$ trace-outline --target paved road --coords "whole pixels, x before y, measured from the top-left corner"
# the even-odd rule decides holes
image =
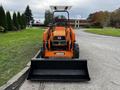
[[[76,30],[77,43],[78,42],[80,46],[80,52],[81,59],[87,59],[88,61],[89,75],[90,73],[91,80],[90,82],[72,83],[51,83],[31,82],[26,80],[21,87],[20,90],[120,90],[120,38],[118,37],[104,36],[87,33],[83,32],[82,29],[80,30]]]

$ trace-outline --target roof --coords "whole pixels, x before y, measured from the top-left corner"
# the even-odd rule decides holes
[[[50,6],[51,10],[58,11],[65,11],[70,10],[72,6]]]

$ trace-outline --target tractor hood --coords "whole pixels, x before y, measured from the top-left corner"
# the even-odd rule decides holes
[[[54,36],[65,36],[66,35],[65,31],[65,27],[55,27],[55,29],[53,33]]]

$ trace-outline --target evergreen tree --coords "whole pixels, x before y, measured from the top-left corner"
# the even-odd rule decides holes
[[[53,16],[51,12],[48,10],[46,10],[45,13],[45,19],[44,24],[47,25],[50,23],[52,23],[52,16]]]
[[[18,21],[15,11],[13,14],[13,19],[14,31],[15,29],[18,30],[19,28]]]
[[[30,10],[29,4],[26,8],[25,12],[24,13],[26,18],[26,22],[28,25],[30,21],[33,20],[32,13],[31,8]]]
[[[6,27],[7,29],[6,24],[6,17],[5,12],[2,6],[0,6],[0,26],[4,27],[6,32]]]
[[[22,27],[23,25],[22,29],[26,28],[26,19],[25,14],[22,14],[21,17],[22,23]]]
[[[12,25],[13,27],[12,22],[10,12],[8,12],[10,11],[6,12],[6,16],[7,28],[8,31],[12,31]]]
[[[20,12],[18,12],[17,15],[17,17],[19,29],[22,29],[23,25],[22,27],[22,22]]]

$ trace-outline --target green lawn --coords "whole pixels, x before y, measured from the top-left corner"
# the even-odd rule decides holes
[[[39,49],[41,44],[42,38],[42,36],[43,30],[42,30],[39,28],[35,29],[28,29],[20,31],[14,32],[10,32],[3,34],[4,33],[0,33],[0,86],[7,82],[8,80],[20,71],[22,70],[35,54]]]
[[[84,31],[87,32],[97,34],[104,35],[113,36],[120,37],[120,29],[110,28],[99,29],[93,28],[91,28]]]

